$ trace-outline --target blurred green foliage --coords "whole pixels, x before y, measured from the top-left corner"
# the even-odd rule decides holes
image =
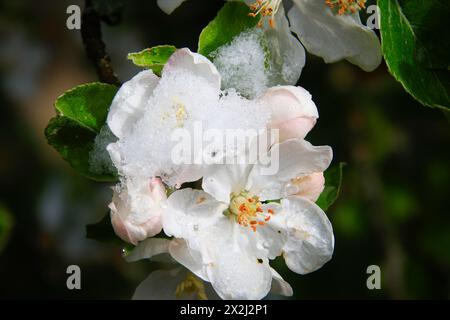
[[[8,240],[12,229],[13,227],[13,219],[11,215],[8,210],[4,207],[0,205],[0,252],[2,251]]]

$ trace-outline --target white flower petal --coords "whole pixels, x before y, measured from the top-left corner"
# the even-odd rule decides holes
[[[262,200],[272,200],[279,199],[288,194],[288,189],[290,180],[301,175],[325,171],[331,162],[332,158],[332,149],[328,146],[314,146],[302,139],[291,139],[279,144],[274,145],[270,151],[272,161],[279,161],[279,170],[274,174],[268,175],[264,175],[264,170],[265,166],[258,164],[254,166],[249,176],[246,189],[260,196]],[[275,155],[279,155],[278,159]]]
[[[296,187],[295,194],[299,196],[303,197],[315,203],[324,189],[325,185],[325,180],[323,172],[317,172],[295,179],[291,180],[291,185]]]
[[[165,181],[169,186],[173,186],[176,188],[180,188],[183,183],[196,181],[202,178],[203,172],[203,166],[194,164],[186,164],[181,166],[180,166],[174,170],[174,171],[171,175],[166,177]]]
[[[262,299],[267,295],[270,289],[272,276],[267,258],[259,257],[239,248],[234,245],[233,241],[216,242],[216,238],[212,240],[215,241],[215,251],[211,254],[212,262],[207,265],[207,273],[213,287],[221,299]]]
[[[335,14],[326,6],[325,1],[319,0],[293,0],[294,4],[288,13],[288,17],[291,24],[291,29],[300,39],[302,43],[310,53],[322,57],[326,63],[336,62],[342,59],[346,59],[362,68],[364,71],[371,71],[378,67],[381,62],[381,51],[379,39],[373,31],[361,23],[358,13],[350,15],[341,15]]]
[[[293,271],[300,274],[304,274],[312,272],[318,269],[331,259],[334,248],[334,238],[331,224],[326,215],[316,204],[306,199],[296,196],[292,196],[282,200],[282,206],[289,216],[286,221],[287,225],[288,239],[284,247],[284,252],[283,256],[288,267]]]
[[[286,216],[283,211],[281,205],[277,203],[270,203],[262,205],[262,209],[266,214],[270,209],[272,213],[267,215],[271,218],[262,226],[258,226],[256,232],[252,232],[249,234],[249,238],[255,238],[258,252],[259,251],[270,259],[274,259],[282,254],[283,248],[287,240],[286,225]]]
[[[203,191],[187,188],[178,190],[171,194],[167,201],[167,207],[162,218],[164,231],[167,234],[179,238],[189,239],[196,237],[200,230],[215,224],[217,220],[223,217],[223,211],[227,208],[225,204],[219,202]]]
[[[172,72],[177,72],[180,70],[184,70],[189,71],[193,74],[199,77],[203,77],[205,79],[219,92],[221,85],[221,80],[220,75],[213,63],[203,56],[197,53],[192,53],[188,48],[184,48],[178,50],[170,57],[168,61],[165,65],[162,72],[162,77],[168,76]]]
[[[267,27],[266,32],[267,38],[271,55],[272,63],[276,70],[272,70],[271,79],[271,83],[276,84],[288,84],[293,85],[298,81],[305,63],[306,57],[304,48],[301,44],[290,31],[289,24],[285,14],[284,8],[281,4],[274,18],[274,27]]]
[[[128,223],[119,213],[121,209],[121,206],[117,206],[113,197],[113,202],[109,204],[111,223],[114,231],[117,236],[124,241],[125,241],[136,245],[140,240],[146,239],[146,232],[141,228],[132,224]]]
[[[276,126],[271,126],[272,129],[279,129],[279,142],[283,142],[287,140],[297,138],[304,139],[309,132],[313,128],[316,123],[316,119],[311,117],[298,117],[289,120],[285,122],[277,124]]]
[[[148,238],[137,245],[125,258],[127,262],[133,262],[144,259],[149,259],[155,256],[160,254],[167,253],[169,249],[170,240],[166,239],[156,238]]]
[[[178,262],[188,269],[198,277],[203,280],[208,281],[207,276],[203,267],[202,259],[201,254],[197,251],[189,248],[185,240],[181,239],[173,239],[170,243],[168,249],[171,256]]]
[[[197,292],[186,292],[181,296],[177,296],[176,293],[177,288],[182,281],[184,281],[189,274],[188,270],[182,267],[178,267],[170,270],[157,270],[153,272],[143,281],[138,285],[132,298],[134,300],[198,300]],[[213,289],[210,283],[205,282],[204,285],[205,293],[208,300],[218,300],[219,298]]]
[[[243,165],[235,164],[233,165],[210,165],[206,167],[203,176],[202,187],[204,191],[211,195],[216,199],[225,203],[229,203],[230,199],[230,194],[233,192],[240,192],[245,187],[245,183],[252,167],[251,165]]]
[[[161,10],[165,12],[165,13],[169,15],[185,1],[187,0],[157,0],[157,3]]]
[[[134,300],[176,300],[175,292],[178,285],[185,277],[185,273],[182,268],[177,268],[170,270],[157,270],[153,272],[143,281],[139,285],[136,289],[132,298]]]
[[[148,106],[147,102],[152,94],[154,89],[158,83],[159,79],[151,70],[146,70],[139,73],[130,80],[123,84],[115,96],[110,107],[107,119],[107,124],[116,137],[121,138],[132,130],[134,125],[143,114]]]
[[[269,292],[271,281],[271,274],[268,259],[264,256],[265,251],[256,249],[256,237],[252,242],[252,237],[256,236],[252,231],[239,225],[230,217],[226,217],[222,214],[215,224],[200,224],[195,234],[186,239],[190,257],[185,255],[184,249],[182,259],[178,255],[176,258],[198,276],[204,279],[208,279],[216,292],[223,299],[261,299]],[[201,261],[204,269],[199,271],[199,266],[192,261]],[[206,269],[206,274],[202,272]]]
[[[293,290],[289,283],[284,280],[279,273],[272,268],[271,267],[272,277],[272,284],[270,292],[272,293],[281,295],[289,297],[293,295]]]

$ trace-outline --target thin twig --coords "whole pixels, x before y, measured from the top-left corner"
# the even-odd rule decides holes
[[[120,82],[115,73],[111,64],[111,60],[105,49],[105,45],[102,40],[101,25],[101,18],[94,8],[91,0],[86,0],[82,16],[81,31],[81,35],[87,56],[94,64],[98,77],[101,82],[112,84],[120,86]]]

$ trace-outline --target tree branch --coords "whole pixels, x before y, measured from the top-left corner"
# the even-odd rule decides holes
[[[81,34],[87,57],[94,63],[99,80],[102,82],[119,86],[121,84],[115,73],[111,64],[111,60],[105,49],[105,45],[102,40],[101,25],[101,18],[94,8],[91,0],[86,0],[82,16],[81,30]]]

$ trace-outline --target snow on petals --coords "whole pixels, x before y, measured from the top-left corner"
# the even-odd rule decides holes
[[[160,177],[167,185],[179,187],[182,183],[199,180],[202,175],[202,165],[194,162],[181,164],[173,161],[172,152],[178,142],[173,139],[175,130],[182,129],[192,138],[195,127],[200,124],[204,130],[213,129],[225,130],[234,128],[259,129],[265,128],[269,117],[269,111],[255,101],[245,99],[232,90],[225,92],[221,91],[221,78],[215,66],[207,58],[186,48],[177,50],[170,58],[163,69],[161,78],[156,77],[150,70],[141,72],[122,86],[114,99],[109,112],[107,122],[112,131],[118,138],[117,142],[109,144],[107,148],[112,160],[120,175],[124,177]],[[191,152],[197,156],[203,151],[195,149]]]

